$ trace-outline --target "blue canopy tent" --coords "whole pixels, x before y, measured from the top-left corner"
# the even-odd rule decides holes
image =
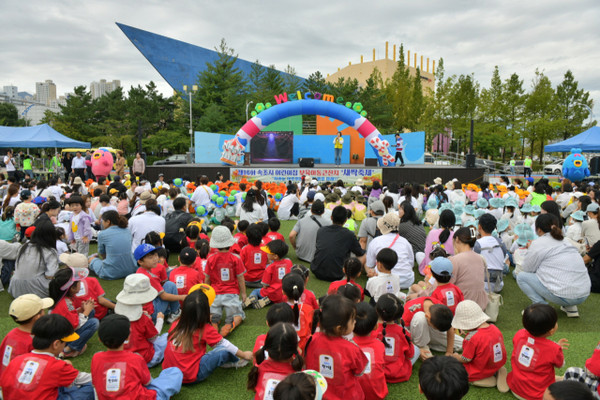
[[[545,152],[570,152],[572,148],[580,148],[584,152],[600,152],[600,127],[595,126],[575,136],[563,141],[545,146],[544,149]]]
[[[91,143],[74,140],[63,135],[55,130],[47,124],[28,127],[0,127],[0,148],[63,148],[67,147],[84,148],[91,148]]]

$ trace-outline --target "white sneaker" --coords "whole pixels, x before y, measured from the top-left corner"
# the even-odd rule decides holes
[[[221,368],[234,368],[236,369],[245,367],[249,362],[248,360],[241,358],[236,362],[229,362],[222,365],[221,364]]]
[[[181,309],[180,309],[175,313],[171,314],[166,318],[166,322],[169,324],[171,324],[177,320],[181,315]]]
[[[577,306],[570,306],[571,309],[570,310],[563,306],[560,307],[561,311],[565,312],[568,318],[578,318],[579,316],[579,314]]]

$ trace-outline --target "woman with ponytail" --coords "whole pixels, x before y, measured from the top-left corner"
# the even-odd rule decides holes
[[[424,253],[417,253],[416,260],[419,265],[419,272],[424,276],[425,269],[431,260],[429,255],[435,247],[442,247],[450,255],[454,255],[453,238],[453,230],[456,223],[456,218],[453,211],[448,209],[441,212],[438,223],[441,228],[435,229],[431,229],[427,236]]]
[[[545,303],[550,302],[561,306],[561,310],[565,312],[568,317],[579,317],[577,305],[583,303],[590,294],[591,282],[583,260],[579,254],[577,249],[564,240],[563,234],[556,216],[552,214],[541,214],[536,220],[535,225],[536,233],[540,236],[531,243],[522,266],[522,272],[517,275],[517,284],[533,303]]]
[[[51,199],[42,204],[41,208],[41,212],[36,219],[33,225],[37,227],[43,220],[47,220],[54,224],[56,223],[56,219],[61,209],[61,204],[57,200]]]
[[[395,295],[387,293],[379,297],[376,306],[376,310],[382,323],[378,326],[377,333],[378,340],[381,340],[385,347],[385,365],[384,369],[385,373],[386,381],[390,383],[404,382],[409,380],[412,372],[412,367],[420,355],[419,349],[412,342],[410,335],[401,318],[404,312],[403,304]]]
[[[287,299],[288,304],[291,306],[294,314],[294,320],[293,324],[299,339],[298,345],[303,353],[304,349],[312,330],[313,314],[314,309],[308,305],[301,302],[300,300],[304,290],[304,280],[297,274],[293,273],[289,273],[282,279],[282,290]]]
[[[304,361],[302,357],[298,352],[298,337],[294,328],[291,324],[285,323],[278,323],[269,329],[264,345],[260,349],[254,353],[256,364],[251,370],[248,375],[247,389],[256,392],[254,399],[259,400],[270,398],[277,384],[289,375],[302,370],[304,365]]]
[[[135,273],[137,266],[131,251],[132,235],[128,228],[127,230],[128,223],[127,219],[116,211],[112,210],[103,213],[101,217],[102,230],[98,234],[98,257],[92,255],[89,268],[93,271],[102,279],[106,279],[111,280],[123,278],[130,274]]]

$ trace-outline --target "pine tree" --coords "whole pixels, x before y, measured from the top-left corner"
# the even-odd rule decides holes
[[[591,108],[592,102],[589,97],[590,93],[578,88],[578,82],[575,80],[572,72],[569,69],[565,74],[562,82],[557,86],[556,91],[558,112],[558,116],[560,123],[560,130],[562,133],[562,139],[564,140],[576,134],[580,133],[584,130],[583,123],[589,116],[589,112],[585,105]]]

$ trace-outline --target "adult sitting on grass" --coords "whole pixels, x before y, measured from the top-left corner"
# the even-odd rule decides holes
[[[101,217],[102,230],[98,234],[98,256],[92,256],[90,259],[90,264],[89,268],[101,278],[111,280],[123,278],[130,274],[134,273],[137,267],[131,249],[132,237],[130,232],[127,228],[128,222],[126,218],[119,215],[117,211],[110,210],[103,213]]]

